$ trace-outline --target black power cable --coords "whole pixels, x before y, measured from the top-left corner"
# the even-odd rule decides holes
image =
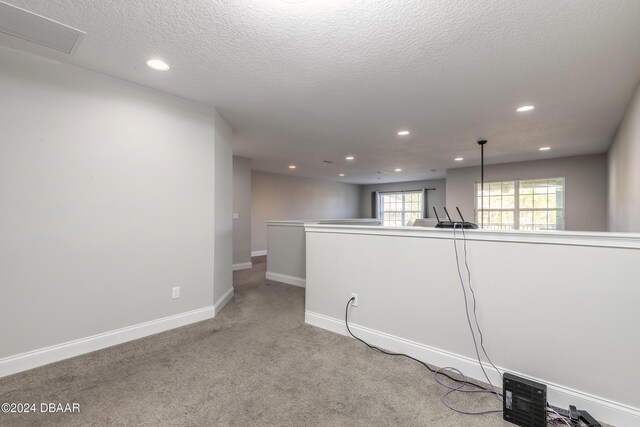
[[[345,324],[348,331],[351,336],[373,350],[375,350],[387,355],[394,356],[401,356],[412,360],[424,366],[431,372],[435,374],[442,375],[457,383],[467,384],[475,387],[481,390],[487,391],[491,391],[491,390],[481,385],[465,380],[456,379],[441,371],[435,370],[425,363],[420,360],[406,354],[390,352],[370,344],[353,334],[349,326],[348,319],[349,305],[356,299],[353,296],[347,303],[345,311]]]

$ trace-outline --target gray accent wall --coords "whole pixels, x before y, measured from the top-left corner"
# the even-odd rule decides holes
[[[436,191],[428,191],[428,204],[427,209],[428,217],[434,217],[432,207],[435,206],[441,213],[446,199],[446,179],[436,180],[413,181],[370,185],[365,185],[361,187],[360,204],[360,215],[362,218],[371,217],[371,193],[375,191],[402,191],[419,190],[425,188],[436,188]]]
[[[70,65],[63,64],[0,48],[0,115],[3,129],[0,133],[0,317],[0,358],[6,357],[214,305],[214,297],[231,289],[231,161],[230,130],[213,108]],[[171,299],[173,286],[181,286],[180,299]]]
[[[324,180],[312,179],[286,175],[252,171],[251,186],[251,248],[253,252],[266,250],[266,226],[265,221],[270,220],[341,219],[358,217],[360,208],[360,185],[347,184]]]
[[[639,86],[628,108],[624,118],[616,134],[608,155],[609,192],[608,197],[608,219],[609,231],[620,232],[640,232],[640,86]]]
[[[535,179],[561,177],[565,177],[565,229],[575,231],[607,231],[607,154],[594,154],[592,155],[577,156],[530,161],[485,166],[485,182],[516,179]],[[460,207],[466,220],[467,212],[470,218],[475,218],[474,186],[475,182],[480,182],[480,167],[447,169],[446,184],[446,202],[448,208]]]
[[[251,262],[251,159],[235,156],[233,158],[233,211],[238,217],[233,219],[233,265]]]

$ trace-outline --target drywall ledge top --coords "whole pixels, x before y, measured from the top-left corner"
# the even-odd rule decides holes
[[[367,218],[360,219],[329,219],[291,220],[269,220],[265,221],[266,225],[271,226],[293,226],[302,227],[306,224],[316,224],[339,225],[360,225],[377,226],[381,225],[381,221],[377,219]]]
[[[542,231],[484,230],[465,230],[464,235],[468,241],[484,241],[558,245],[605,247],[633,249],[640,249],[640,233],[581,232],[577,231]],[[421,238],[454,239],[453,229],[443,229],[416,227],[390,227],[351,225],[322,224],[306,223],[305,228],[306,233],[325,233],[373,235]],[[454,234],[459,239],[463,238],[463,230],[457,229]]]

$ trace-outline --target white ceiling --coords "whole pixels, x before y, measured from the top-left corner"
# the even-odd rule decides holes
[[[536,159],[606,151],[640,77],[640,0],[507,1],[454,0],[309,0],[301,5],[277,0],[9,0],[6,1],[84,31],[88,34],[73,57],[66,57],[1,36],[0,43],[28,50],[217,107],[235,130],[234,154],[253,158],[253,169],[357,183],[369,183],[442,177],[446,168],[480,164],[477,138],[487,138],[486,156],[488,163]],[[159,56],[172,66],[165,74],[146,68],[146,59]],[[534,103],[535,111],[518,115],[516,107]],[[409,137],[396,137],[397,129],[411,129]],[[343,157],[353,153],[357,160],[347,163]],[[293,173],[286,167],[292,162],[299,166]],[[552,146],[550,151],[538,152],[542,145]],[[459,156],[466,158],[462,163],[452,161]]]

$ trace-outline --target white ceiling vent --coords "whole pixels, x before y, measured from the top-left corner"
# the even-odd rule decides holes
[[[71,54],[77,48],[85,33],[76,29],[17,7],[0,1],[0,32],[50,48],[60,51],[67,54]]]

